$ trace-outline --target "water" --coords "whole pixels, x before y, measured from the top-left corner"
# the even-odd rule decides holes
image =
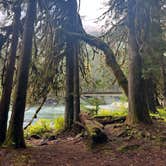
[[[56,117],[64,116],[65,107],[63,106],[58,106],[52,105],[54,106],[48,105],[50,106],[45,105],[47,106],[43,106],[39,113],[38,112],[37,117],[34,121],[34,122],[38,120],[39,119],[47,119],[52,120],[58,118]],[[26,125],[30,120],[31,122],[31,120],[37,109],[37,105],[36,107],[32,107],[27,111],[25,112],[24,125]]]
[[[64,116],[65,108],[65,106],[63,105],[58,105],[50,104],[48,105],[44,105],[38,114],[36,119],[34,119],[33,123],[40,119],[44,119],[53,120],[61,116]],[[116,110],[117,108],[121,107],[122,104],[124,105],[125,104],[120,102],[120,100],[114,97],[106,97],[105,102],[107,104],[103,105],[99,105],[100,109],[106,109],[112,111]],[[38,108],[38,106],[34,106],[36,107],[32,107],[27,111],[25,111],[24,124],[25,127],[31,120],[35,113]],[[84,106],[85,104],[87,108],[94,108],[94,106],[92,106],[88,105],[85,101]],[[11,112],[10,111],[9,114],[9,118],[11,114]],[[126,108],[127,106],[127,105],[125,106]]]
[[[34,122],[38,120],[39,119],[46,119],[53,120],[57,118],[57,117],[64,116],[65,106],[63,105],[58,106],[57,104],[57,106],[53,105],[52,106],[50,105],[45,105],[47,106],[43,106],[39,113],[38,112],[37,117],[38,118],[34,119]],[[111,104],[107,104],[98,106],[101,108],[99,109],[106,109],[112,111],[113,111],[122,106],[122,103],[126,108],[127,106],[127,104],[125,103],[118,102],[114,102]],[[37,108],[38,107],[32,107],[27,111],[25,112],[24,125],[24,126],[30,122],[33,116],[34,115]],[[86,105],[87,108],[94,108],[94,106]]]
[[[64,116],[65,107],[63,106],[48,105],[44,105],[46,106],[43,106],[39,113],[37,114],[37,118],[34,119],[33,123],[40,119],[44,119],[53,120],[57,118],[57,117]],[[38,106],[34,106],[36,107],[31,107],[31,108],[27,110],[29,111],[25,111],[24,122],[24,126],[25,126],[31,121],[33,116],[34,116],[35,113],[38,108]],[[11,110],[9,113],[9,120],[11,115]],[[9,124],[9,121],[8,122]]]

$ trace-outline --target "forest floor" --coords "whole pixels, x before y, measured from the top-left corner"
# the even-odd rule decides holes
[[[32,138],[27,140],[28,148],[19,150],[7,149],[5,148],[0,150],[0,166],[166,166],[166,122],[161,122],[155,121],[151,127],[140,126],[136,128],[130,128],[130,129],[123,124],[114,124],[111,126],[111,138],[106,144],[98,145],[90,147],[86,139],[77,134],[77,136],[72,133],[68,133],[62,134],[51,140],[36,139]]]

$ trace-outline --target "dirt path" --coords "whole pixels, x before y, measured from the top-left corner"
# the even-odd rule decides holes
[[[112,131],[111,135],[113,139],[107,143],[103,145],[99,145],[94,148],[87,147],[87,142],[81,137],[77,137],[69,134],[58,137],[54,140],[48,142],[41,145],[42,140],[32,139],[26,142],[31,145],[26,149],[19,150],[7,149],[0,149],[0,166],[166,166],[166,125],[162,123],[157,124],[159,125],[155,125],[145,131],[142,131],[146,128],[143,128],[136,133],[135,129],[129,132],[134,131],[133,135],[124,136],[122,132],[123,127],[119,127],[119,129],[111,127],[111,131]],[[123,135],[119,137],[119,134]],[[140,135],[140,131],[141,131],[141,138]]]
[[[166,149],[165,145],[157,145],[143,144],[135,149],[131,149],[127,151],[123,152],[119,150],[116,146],[111,143],[106,144],[106,145],[95,148],[96,150],[88,149],[84,142],[84,141],[73,138],[69,138],[56,142],[51,142],[51,145],[46,145],[42,146],[32,147],[22,150],[7,150],[3,149],[0,154],[1,156],[1,166],[166,166]]]

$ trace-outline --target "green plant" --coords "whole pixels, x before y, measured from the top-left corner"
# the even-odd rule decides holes
[[[160,109],[162,108],[156,110],[158,110],[158,113],[156,114],[151,113],[151,117],[152,116],[164,119],[165,122],[166,120],[166,108],[164,108]]]
[[[103,100],[96,97],[92,97],[94,98],[89,98],[85,101],[88,101],[86,102],[93,106],[95,107],[90,109],[89,108],[89,113],[90,111],[93,115],[97,115],[100,108],[99,105],[103,104],[104,101]]]
[[[32,135],[37,135],[42,136],[46,134],[47,133],[55,133],[55,134],[63,130],[64,128],[64,119],[63,117],[59,117],[54,120],[40,119],[32,125],[27,128],[24,133],[25,133],[25,136],[26,138]]]
[[[112,111],[107,109],[100,109],[97,115],[98,116],[111,116],[116,117],[127,116],[127,108],[123,105],[121,106],[117,109]]]
[[[44,119],[40,119],[32,125],[28,127],[25,131],[25,135],[27,136],[32,135],[40,135],[40,137],[43,133],[51,131],[51,127],[50,122],[52,121]]]
[[[64,117],[58,117],[58,118],[54,120],[54,128],[56,133],[62,131],[64,128]]]

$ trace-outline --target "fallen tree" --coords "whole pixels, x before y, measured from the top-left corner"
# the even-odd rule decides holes
[[[93,119],[87,114],[89,113],[81,113],[80,116],[80,120],[88,134],[89,139],[93,142],[90,143],[94,144],[99,143],[103,143],[107,141],[107,137],[104,131],[104,126],[100,123]]]
[[[95,120],[103,125],[111,124],[116,123],[122,123],[126,120],[126,116],[117,117],[109,116],[98,116],[94,117],[94,119]]]
[[[73,36],[78,39],[81,40],[82,40],[92,46],[103,51],[106,57],[106,62],[109,67],[110,67],[116,78],[119,84],[122,88],[126,96],[128,96],[128,81],[125,75],[121,69],[119,64],[117,62],[113,52],[109,46],[102,40],[101,39],[91,35],[88,34],[84,31],[82,29],[80,33],[68,32],[64,32],[68,35]]]

